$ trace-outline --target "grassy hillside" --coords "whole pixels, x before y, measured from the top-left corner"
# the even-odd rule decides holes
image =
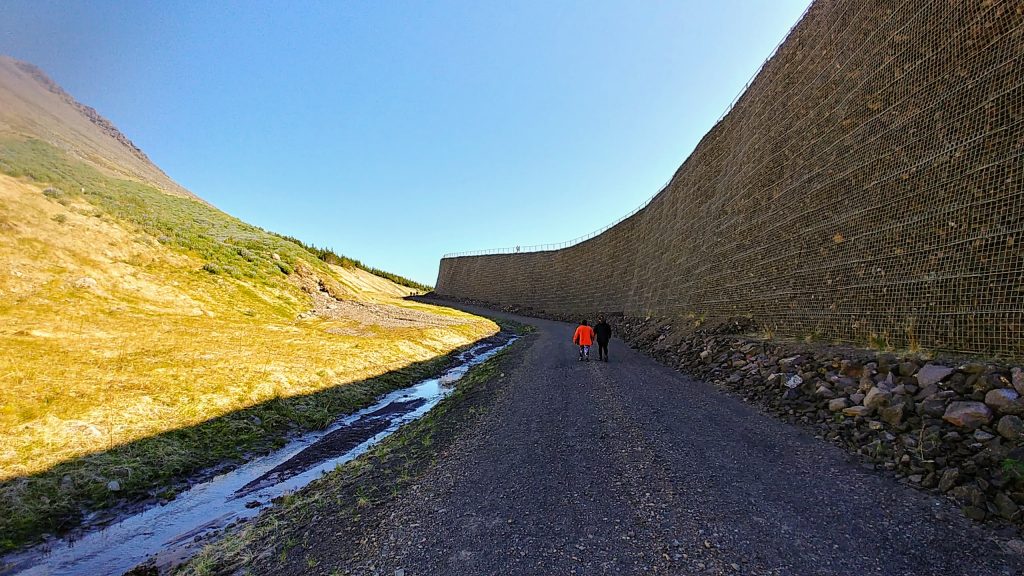
[[[347,268],[359,268],[401,285],[425,292],[432,288],[400,276],[367,266],[360,261],[339,255],[329,249],[317,248],[294,238],[272,233],[245,223],[207,205],[179,196],[168,195],[149,185],[108,176],[84,162],[74,161],[58,149],[40,140],[0,136],[0,172],[48,185],[50,197],[57,201],[84,198],[101,212],[128,222],[161,242],[191,251],[207,261],[209,271],[239,278],[264,278],[278,272],[290,275],[298,259],[323,270],[319,262],[334,264]],[[271,258],[274,252],[289,259],[285,262]],[[311,258],[295,248],[302,248]]]
[[[268,447],[294,428],[319,427],[384,391],[423,375],[446,353],[497,331],[491,321],[399,299],[411,290],[355,267],[339,266],[295,242],[247,224],[201,202],[164,193],[148,185],[108,175],[42,141],[11,134],[0,141],[0,299],[0,463],[0,550],[76,524],[84,511],[150,495],[172,497],[171,483],[198,469]]]

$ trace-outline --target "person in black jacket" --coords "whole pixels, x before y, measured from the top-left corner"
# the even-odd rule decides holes
[[[599,359],[608,362],[608,344],[612,334],[612,330],[610,326],[605,320],[603,316],[600,316],[597,323],[594,327],[597,342],[599,350]]]

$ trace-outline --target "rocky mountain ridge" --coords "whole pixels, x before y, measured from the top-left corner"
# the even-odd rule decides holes
[[[67,152],[75,158],[84,161],[108,174],[152,185],[166,193],[196,199],[200,199],[173,180],[150,160],[146,154],[108,119],[92,107],[80,102],[68,93],[38,66],[6,56],[0,55],[0,128],[0,135],[20,139],[37,139]]]
[[[18,61],[14,64],[21,70],[43,85],[46,89],[60,97],[69,105],[78,110],[104,133],[129,148],[136,157],[147,163],[152,163],[146,154],[108,120],[92,107],[82,104],[76,100],[51,79],[38,67],[30,63]]]

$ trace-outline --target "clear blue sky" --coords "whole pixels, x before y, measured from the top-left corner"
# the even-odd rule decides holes
[[[625,215],[665,183],[803,11],[808,0],[579,1],[281,2],[100,1],[90,2],[4,0],[0,15],[0,52],[38,64],[71,94],[109,118],[175,180],[222,209],[253,224],[334,249],[372,265],[433,284],[441,254],[452,251],[557,242],[585,234]]]

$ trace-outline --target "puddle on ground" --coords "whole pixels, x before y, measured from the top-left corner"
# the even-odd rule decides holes
[[[277,451],[250,461],[231,471],[194,486],[166,504],[154,506],[107,526],[84,530],[71,539],[49,542],[0,559],[0,576],[122,574],[148,560],[161,569],[183,562],[209,542],[208,535],[231,524],[254,517],[271,504],[273,499],[303,487],[315,479],[362,454],[405,424],[424,415],[454,389],[450,386],[464,376],[470,368],[485,361],[515,341],[516,337],[502,333],[459,354],[454,364],[441,375],[385,395],[373,405],[338,420],[325,430],[304,434]]]

